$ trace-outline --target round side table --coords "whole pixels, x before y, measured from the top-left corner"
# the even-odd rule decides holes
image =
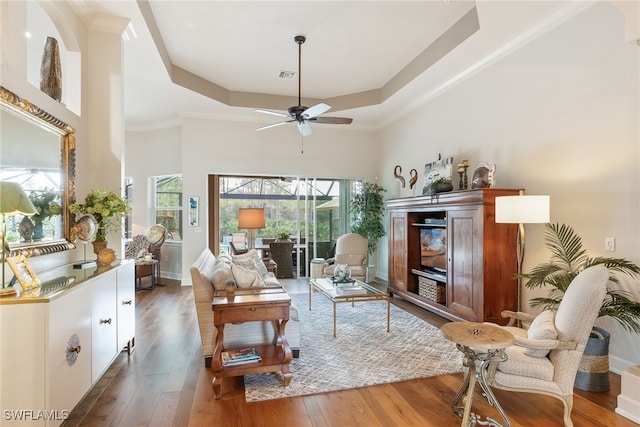
[[[480,416],[471,412],[472,400],[476,381],[479,383],[489,404],[495,407],[505,422],[504,427],[511,427],[510,421],[494,395],[488,383],[488,371],[491,365],[508,359],[503,349],[513,344],[514,337],[511,333],[495,325],[483,323],[469,322],[452,322],[442,325],[441,332],[445,338],[455,343],[457,348],[464,353],[463,364],[467,369],[462,386],[454,398],[452,405],[452,411],[462,417],[462,427],[473,426],[477,424],[503,427],[498,421],[490,417],[483,421]],[[464,407],[458,405],[464,396]]]

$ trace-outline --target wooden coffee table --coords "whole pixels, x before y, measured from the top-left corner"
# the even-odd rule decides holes
[[[292,355],[285,333],[285,328],[288,321],[291,302],[289,295],[282,288],[254,288],[250,290],[238,290],[233,298],[228,298],[224,292],[215,294],[212,304],[214,315],[214,325],[217,330],[217,334],[213,358],[214,377],[212,383],[216,400],[220,399],[223,378],[251,374],[270,372],[282,372],[284,386],[288,386],[292,377],[289,367]],[[248,345],[244,347],[254,347],[261,357],[261,361],[233,366],[223,366],[221,355],[223,351],[240,349],[226,349],[223,345],[225,324],[246,322],[250,321],[271,321],[275,324],[278,336],[275,344],[265,345]]]
[[[342,294],[338,292],[335,285],[331,279],[327,278],[314,278],[309,280],[309,310],[311,310],[311,302],[312,290],[316,289],[333,302],[333,335],[336,336],[336,304],[341,303],[351,302],[353,306],[355,302],[361,302],[387,300],[387,332],[390,332],[390,297],[387,293],[377,289],[361,281],[355,280],[355,283],[363,288],[362,293],[352,294]]]

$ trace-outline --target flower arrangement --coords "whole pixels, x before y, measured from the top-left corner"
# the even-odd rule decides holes
[[[59,194],[45,188],[45,191],[33,191],[29,194],[29,198],[36,209],[36,213],[31,217],[32,221],[36,224],[42,223],[46,219],[53,216],[61,214],[61,206],[58,202],[54,201],[59,198]]]
[[[69,211],[75,215],[91,214],[96,220],[98,224],[95,241],[105,241],[109,231],[116,230],[121,227],[121,221],[129,209],[127,200],[123,197],[112,191],[100,190],[92,190],[86,195],[84,203],[74,203],[69,206]]]

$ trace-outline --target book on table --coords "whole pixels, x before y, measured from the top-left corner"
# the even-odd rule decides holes
[[[222,364],[225,366],[230,366],[242,364],[258,362],[261,361],[261,357],[254,348],[243,348],[245,349],[226,351],[222,352]]]
[[[353,283],[342,283],[336,285],[336,289],[337,293],[345,295],[352,294],[360,294],[365,293],[365,289],[361,286],[357,284]]]

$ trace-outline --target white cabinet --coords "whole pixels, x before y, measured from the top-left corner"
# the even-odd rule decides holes
[[[111,270],[95,278],[92,284],[92,333],[91,337],[92,347],[92,382],[97,381],[108,367],[117,352],[116,295],[116,270]]]
[[[124,261],[116,266],[104,268],[73,269],[71,265],[38,274],[43,282],[42,286],[16,297],[0,298],[0,426],[58,426],[102,375],[126,344],[134,341],[135,325],[135,300],[133,262]],[[70,282],[66,287],[56,286],[61,280]]]
[[[117,277],[117,321],[118,331],[117,346],[119,350],[126,349],[129,355],[133,351],[135,344],[135,274],[134,263],[129,263],[116,271]]]
[[[92,363],[92,327],[91,322],[92,306],[86,302],[91,300],[92,292],[92,286],[81,286],[70,290],[64,297],[52,301],[47,305],[49,309],[48,317],[49,321],[48,382],[50,386],[46,388],[47,396],[47,408],[70,411],[90,387],[92,383],[91,369]]]

